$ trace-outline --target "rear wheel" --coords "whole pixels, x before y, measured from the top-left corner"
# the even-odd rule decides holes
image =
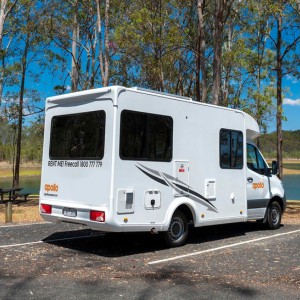
[[[279,228],[281,223],[282,211],[280,206],[278,202],[274,201],[275,202],[270,203],[267,210],[266,223],[267,228],[272,230],[277,229]]]
[[[184,245],[187,239],[188,235],[188,229],[189,231],[188,222],[186,216],[180,211],[176,211],[172,217],[168,230],[164,233],[164,237],[166,244],[170,247],[176,247]]]

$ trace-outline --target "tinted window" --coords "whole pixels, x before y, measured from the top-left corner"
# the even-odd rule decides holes
[[[252,144],[247,144],[247,167],[252,170],[260,174],[264,174],[266,173],[265,170],[267,169],[267,165],[265,163],[263,158],[260,153],[255,146],[251,145]]]
[[[104,154],[105,121],[105,111],[97,111],[95,112],[90,112],[78,114],[56,116],[52,118],[50,146],[50,159],[102,159]]]
[[[220,134],[220,164],[221,168],[239,169],[243,169],[243,136],[242,132],[233,130],[225,129],[221,129]]]
[[[168,161],[172,161],[172,144],[173,122],[172,118],[168,116],[157,115],[137,112],[124,110],[121,115],[120,142],[120,156],[122,159],[139,160]]]

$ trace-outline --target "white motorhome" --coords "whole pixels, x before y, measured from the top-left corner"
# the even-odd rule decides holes
[[[162,231],[168,246],[178,246],[183,244],[186,240],[190,223],[197,227],[201,226],[258,220],[263,221],[271,229],[279,228],[282,214],[285,210],[286,204],[282,182],[276,177],[277,167],[276,162],[270,169],[253,141],[259,134],[258,125],[252,117],[242,111],[196,102],[184,97],[137,88],[113,87],[103,88],[51,97],[46,100],[45,130],[40,198],[40,213],[45,220],[53,222],[68,222],[82,224],[94,229],[106,232],[127,232],[148,231],[154,233]]]

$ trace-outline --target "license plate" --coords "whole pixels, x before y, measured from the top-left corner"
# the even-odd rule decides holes
[[[63,211],[63,215],[69,217],[76,217],[77,215],[77,210],[72,208],[64,208]]]

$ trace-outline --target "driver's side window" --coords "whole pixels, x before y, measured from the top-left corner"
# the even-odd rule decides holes
[[[261,155],[255,146],[251,145],[252,144],[247,144],[247,167],[252,170],[260,174],[265,174],[265,171],[267,167]]]

